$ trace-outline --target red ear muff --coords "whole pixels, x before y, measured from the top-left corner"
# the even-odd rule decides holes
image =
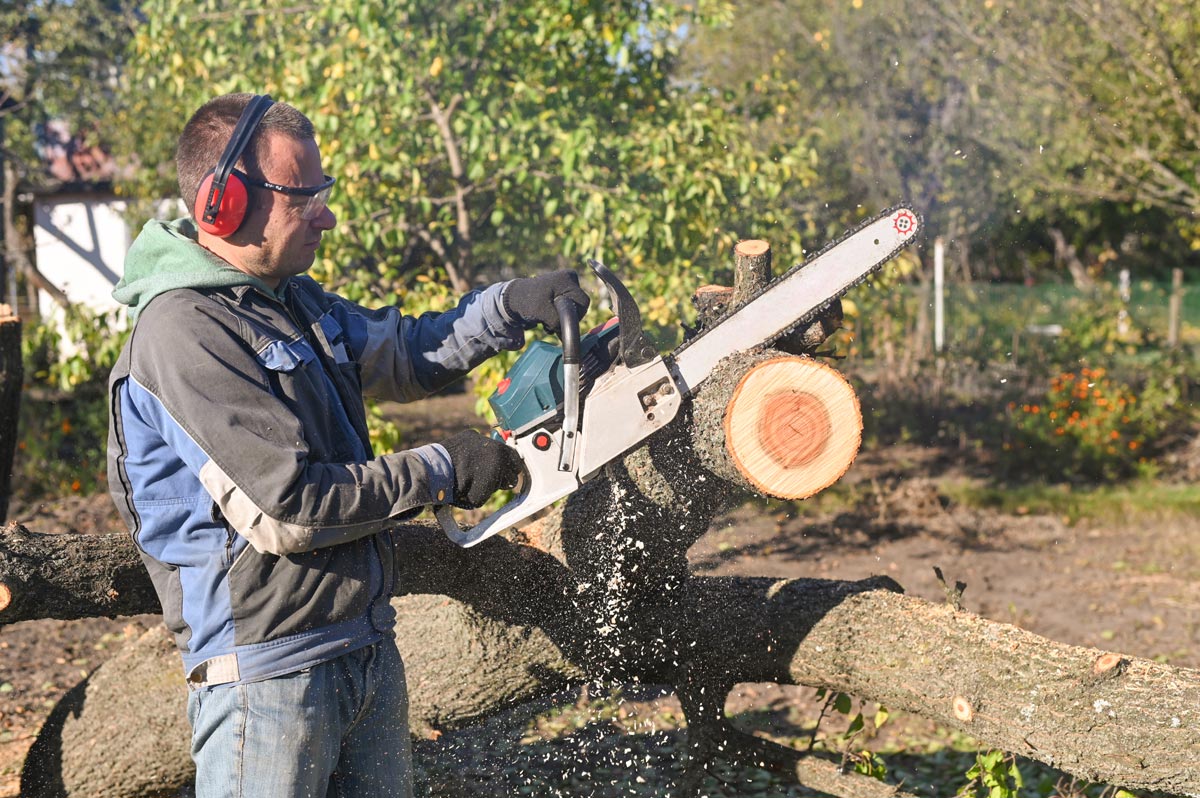
[[[245,184],[236,174],[231,174],[227,177],[224,189],[219,198],[215,213],[206,213],[216,173],[210,173],[201,182],[195,204],[195,213],[198,227],[205,232],[223,238],[231,235],[242,225],[248,206],[248,194]]]

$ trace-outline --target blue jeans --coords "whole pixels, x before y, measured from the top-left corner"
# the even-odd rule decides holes
[[[408,704],[403,664],[393,639],[386,639],[306,670],[260,682],[195,690],[189,694],[188,714],[192,729],[192,755],[197,767],[196,798],[395,798],[412,796],[411,744],[407,720]]]

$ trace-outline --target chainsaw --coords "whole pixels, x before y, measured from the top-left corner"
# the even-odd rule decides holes
[[[616,316],[605,325],[581,337],[575,303],[563,298],[555,302],[560,320],[561,347],[540,340],[529,344],[488,400],[498,421],[496,436],[515,448],[525,466],[513,500],[471,527],[462,528],[447,505],[435,506],[435,515],[446,534],[457,544],[466,548],[527,520],[556,501],[569,495],[611,463],[674,420],[685,398],[693,395],[721,360],[733,354],[766,345],[815,319],[832,303],[888,262],[913,240],[922,225],[920,215],[906,207],[896,207],[871,220],[809,260],[783,274],[745,302],[666,355],[660,354],[644,334],[637,302],[613,272],[594,259],[587,262],[611,295]]]

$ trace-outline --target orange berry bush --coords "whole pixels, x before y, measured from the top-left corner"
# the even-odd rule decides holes
[[[1144,474],[1153,468],[1145,452],[1152,438],[1154,424],[1140,406],[1138,397],[1132,389],[1108,376],[1103,368],[1086,368],[1062,373],[1052,378],[1044,398],[1037,402],[1008,404],[1009,431],[1002,445],[1001,458],[1012,469],[1020,469],[1033,476],[1055,479],[1109,481]]]

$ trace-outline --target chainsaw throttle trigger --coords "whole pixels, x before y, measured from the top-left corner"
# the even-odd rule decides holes
[[[564,414],[561,432],[559,470],[566,472],[573,471],[580,421],[581,365],[581,352],[578,307],[574,301],[566,297],[558,297],[554,301],[560,320],[560,333],[563,349],[562,362],[563,368]]]
[[[619,348],[621,360],[627,368],[633,368],[651,361],[659,354],[644,333],[642,328],[640,311],[634,298],[615,274],[603,264],[591,258],[587,263],[596,275],[607,287],[616,305],[616,314],[619,319]]]

